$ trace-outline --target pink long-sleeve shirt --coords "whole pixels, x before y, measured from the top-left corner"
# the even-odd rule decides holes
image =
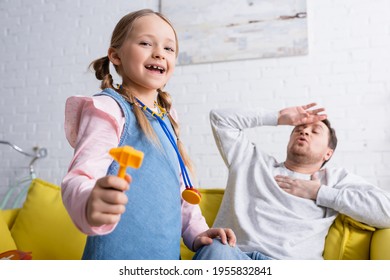
[[[110,233],[115,229],[116,225],[105,225],[98,227],[90,226],[87,221],[86,212],[86,204],[93,187],[98,179],[105,176],[109,167],[113,160],[108,152],[113,147],[117,147],[119,143],[123,128],[125,123],[125,119],[121,109],[113,98],[106,96],[96,96],[92,97],[72,96],[67,99],[65,109],[65,131],[66,137],[69,143],[74,149],[74,154],[69,166],[68,171],[62,182],[62,198],[65,206],[70,216],[77,227],[86,234],[91,235],[101,235]],[[196,236],[205,231],[209,228],[204,218],[198,205],[193,205],[181,200],[182,216],[182,234],[183,240],[186,246],[191,249]],[[181,192],[185,189],[181,178]],[[177,115],[171,110],[173,117],[177,120]]]

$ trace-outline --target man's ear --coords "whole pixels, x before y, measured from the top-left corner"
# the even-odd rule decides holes
[[[324,156],[324,161],[327,161],[332,157],[334,150],[329,148],[325,155]]]
[[[117,51],[117,50],[111,47],[108,50],[108,57],[111,62],[115,65],[117,66],[121,65],[121,60]]]

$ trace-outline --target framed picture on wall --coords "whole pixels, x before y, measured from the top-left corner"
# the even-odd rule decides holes
[[[236,60],[278,57],[300,55],[304,55],[308,53],[306,0],[204,0],[184,1],[160,0],[160,11],[171,20],[178,34],[180,50],[178,60],[178,65],[194,64]]]

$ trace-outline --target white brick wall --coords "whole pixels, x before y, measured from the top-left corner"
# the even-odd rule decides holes
[[[215,63],[178,67],[167,88],[173,97],[182,122],[182,137],[196,166],[200,185],[204,187],[224,187],[226,180],[226,170],[216,148],[211,132],[208,117],[210,109],[220,107],[244,106],[274,109],[316,101],[325,106],[339,137],[339,147],[330,164],[346,167],[383,188],[390,190],[390,119],[387,115],[390,107],[390,23],[388,16],[390,0],[338,0],[320,1],[308,0],[307,7],[308,14],[309,54],[305,56]],[[46,147],[49,153],[48,157],[37,162],[36,169],[39,177],[59,185],[73,154],[63,133],[64,104],[67,97],[74,94],[91,95],[98,90],[99,83],[87,69],[90,62],[106,53],[112,30],[119,18],[130,11],[142,8],[158,9],[158,1],[115,1],[103,0],[53,1],[1,0],[0,5],[0,91],[0,139],[8,140],[29,151],[34,146]],[[19,174],[26,174],[29,160],[5,146],[0,146],[0,174],[3,179],[0,185],[0,195]],[[290,130],[284,127],[252,130],[251,137],[282,161],[285,156],[285,148]]]

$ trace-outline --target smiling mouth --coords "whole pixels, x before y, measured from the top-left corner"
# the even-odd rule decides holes
[[[155,65],[146,65],[145,68],[151,71],[160,72],[158,73],[162,74],[166,71],[163,67]]]

